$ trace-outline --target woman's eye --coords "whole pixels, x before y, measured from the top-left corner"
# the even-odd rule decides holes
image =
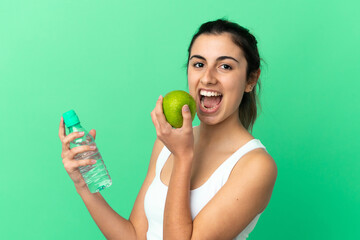
[[[221,65],[221,68],[228,70],[232,69],[231,66],[227,65],[228,64],[225,64]]]
[[[193,66],[197,68],[202,67],[203,67],[204,64],[202,63],[194,63]]]

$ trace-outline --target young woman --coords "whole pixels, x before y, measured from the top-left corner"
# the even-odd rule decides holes
[[[248,30],[234,23],[223,20],[204,23],[193,37],[188,50],[189,54],[187,69],[189,91],[196,101],[199,126],[193,127],[188,106],[184,106],[182,110],[184,121],[182,128],[174,129],[167,123],[162,111],[162,96],[160,96],[151,115],[157,134],[146,177],[135,202],[132,212],[128,220],[117,214],[106,202],[99,193],[91,195],[77,167],[91,164],[91,160],[74,160],[75,154],[89,150],[88,146],[77,147],[70,150],[69,143],[79,136],[73,132],[66,137],[62,118],[60,124],[59,134],[63,147],[62,159],[66,170],[74,182],[77,191],[83,200],[94,220],[107,239],[182,239],[207,239],[245,239],[255,226],[261,214],[269,203],[277,175],[277,168],[273,159],[259,140],[254,138],[250,133],[257,115],[255,86],[259,84],[260,68],[260,59],[255,38]],[[89,132],[95,137],[95,129]]]

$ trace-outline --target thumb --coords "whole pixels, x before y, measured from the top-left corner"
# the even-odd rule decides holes
[[[192,129],[192,119],[190,110],[188,105],[184,105],[182,108],[183,124],[182,128],[188,128]]]
[[[96,134],[96,130],[95,129],[91,129],[89,132],[89,134],[91,134],[95,141]]]

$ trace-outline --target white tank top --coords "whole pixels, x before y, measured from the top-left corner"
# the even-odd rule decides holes
[[[234,166],[242,156],[254,149],[259,148],[263,148],[266,150],[265,146],[257,139],[252,139],[240,148],[218,167],[205,183],[198,188],[190,191],[190,205],[192,218],[193,220],[202,209],[214,196],[226,182]],[[145,196],[144,205],[145,212],[148,222],[147,240],[163,240],[163,219],[166,197],[168,188],[160,179],[160,174],[163,167],[171,152],[164,146],[158,157],[156,164],[156,174],[154,179],[147,191]],[[254,228],[260,216],[260,212],[234,240],[245,240]]]

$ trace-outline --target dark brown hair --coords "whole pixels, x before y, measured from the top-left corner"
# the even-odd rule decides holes
[[[235,23],[228,21],[224,19],[219,19],[215,21],[210,21],[203,24],[200,27],[193,37],[191,41],[190,45],[188,49],[188,59],[187,66],[188,66],[190,55],[191,49],[194,42],[201,34],[213,34],[218,35],[224,33],[230,33],[232,37],[233,42],[237,45],[243,50],[245,58],[247,61],[247,67],[246,78],[248,83],[251,77],[260,67],[260,58],[257,46],[257,41],[255,37],[249,32],[249,30]],[[257,117],[257,103],[261,109],[258,95],[256,92],[256,85],[251,92],[244,92],[243,98],[240,104],[239,109],[239,118],[242,124],[248,131],[252,132],[253,126]],[[261,85],[260,78],[257,82],[258,87],[260,92]]]

